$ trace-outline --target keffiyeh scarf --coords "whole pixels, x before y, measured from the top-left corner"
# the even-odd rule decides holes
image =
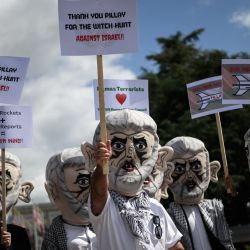
[[[140,241],[146,242],[148,245],[150,241],[149,238],[149,233],[147,227],[147,222],[149,219],[150,214],[149,207],[149,199],[148,195],[144,192],[140,192],[139,196],[133,197],[128,197],[121,195],[118,193],[114,191],[110,191],[110,194],[114,202],[118,207],[121,215],[127,222],[132,232],[138,239]]]

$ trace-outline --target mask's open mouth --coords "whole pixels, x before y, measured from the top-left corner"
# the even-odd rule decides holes
[[[149,177],[147,177],[144,182],[144,185],[149,185],[151,181]]]
[[[196,184],[193,180],[188,181],[186,183],[186,187],[187,185],[188,190],[193,190],[191,189],[195,188]]]
[[[121,168],[128,172],[132,172],[136,169],[135,165],[131,162],[126,161],[123,167]]]

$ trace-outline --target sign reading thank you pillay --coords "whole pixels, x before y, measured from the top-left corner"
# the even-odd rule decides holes
[[[148,85],[148,80],[117,80],[105,79],[104,82],[105,109],[107,112],[124,109],[131,109],[141,111],[149,114],[149,108]],[[98,87],[98,81],[95,79],[93,83],[94,87],[95,113],[95,119],[98,120],[100,119],[99,110]]]
[[[61,55],[94,55],[111,54],[135,52],[137,51],[137,34],[136,11],[136,0],[76,0],[72,1],[68,0],[58,0],[60,37],[61,51]]]
[[[18,104],[20,99],[23,87],[27,69],[29,61],[29,58],[19,57],[0,56],[0,103],[7,104]]]

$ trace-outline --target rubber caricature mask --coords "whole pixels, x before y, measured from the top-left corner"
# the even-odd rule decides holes
[[[156,133],[157,127],[152,118],[148,115],[142,112],[125,109],[124,110],[116,111],[108,113],[106,117],[106,122],[108,134],[108,137],[111,141],[112,151],[112,155],[109,161],[109,185],[110,189],[114,190],[124,195],[133,196],[141,191],[144,180],[150,175],[158,157],[158,137]],[[82,150],[85,157],[93,154],[94,147],[90,144],[82,144]],[[93,142],[94,146],[100,139],[100,126],[98,126],[96,130]],[[95,164],[95,162],[90,160],[90,164]]]
[[[91,171],[85,164],[85,160],[81,152],[80,148],[69,148],[64,150],[60,153],[52,156],[48,162],[46,169],[46,180],[45,187],[50,198],[51,202],[55,203],[56,205],[65,217],[68,217],[68,220],[77,220],[76,216],[81,219],[84,220],[88,219],[87,199],[88,197],[90,185],[90,177]]]
[[[216,161],[209,163],[209,155],[205,147],[203,142],[195,138],[189,137],[177,137],[165,144],[173,148],[174,152],[173,158],[171,162],[174,163],[174,171],[172,174],[173,183],[169,183],[170,190],[173,192],[175,202],[186,205],[197,204],[203,199],[204,193],[208,187],[210,180],[214,182],[218,181],[217,177],[217,173],[220,168],[220,163]]]
[[[30,194],[32,191],[34,187],[32,183],[31,182],[27,182],[21,183],[22,172],[21,169],[21,163],[18,157],[15,155],[9,152],[5,152],[5,162],[6,184],[6,212],[9,212],[12,207],[17,203],[19,199],[27,203],[30,202]],[[0,179],[1,180],[0,184],[1,194],[1,201],[2,199],[2,179]],[[0,165],[0,173],[2,176],[2,165]],[[2,203],[0,203],[0,208],[2,211]]]

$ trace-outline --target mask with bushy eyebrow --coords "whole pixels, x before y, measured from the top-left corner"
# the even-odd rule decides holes
[[[166,144],[174,149],[174,153],[173,157],[171,161],[174,165],[174,170],[172,174],[173,182],[169,184],[169,187],[174,196],[175,202],[188,205],[197,204],[204,198],[204,192],[207,190],[210,180],[214,182],[218,181],[217,174],[220,168],[220,163],[217,161],[210,162],[208,153],[203,142],[195,138],[182,136],[184,137],[177,137],[173,139]]]
[[[154,166],[158,156],[158,149],[159,139],[156,132],[157,128],[156,124],[150,116],[142,112],[133,110],[124,109],[124,110],[109,112],[106,116],[106,122],[108,137],[111,141],[112,151],[112,155],[109,161],[109,188],[127,196],[133,196],[142,191],[142,186],[144,181],[151,172]],[[93,142],[93,146],[89,144],[82,145],[82,151],[86,158],[88,158],[88,164],[95,165],[94,152],[95,146],[100,140],[100,123],[95,132]]]
[[[130,130],[126,131],[109,131],[109,135],[111,140],[112,151],[112,155],[109,161],[109,177],[110,189],[111,189],[128,196],[132,196],[135,195],[141,191],[144,180],[149,176],[157,159],[157,151],[154,151],[154,147],[155,143],[154,136],[146,131],[137,132]]]

